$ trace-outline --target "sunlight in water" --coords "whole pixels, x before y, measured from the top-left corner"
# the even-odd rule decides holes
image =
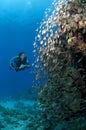
[[[28,19],[31,14],[32,13],[28,13],[31,12],[32,6],[32,2],[29,0],[0,0],[0,17],[2,22],[5,18],[5,21],[17,21],[15,20],[20,21],[21,21],[25,18],[27,21],[27,17],[28,15]]]

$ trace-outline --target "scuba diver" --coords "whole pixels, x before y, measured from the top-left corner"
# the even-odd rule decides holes
[[[27,57],[24,52],[20,52],[17,56],[13,57],[10,61],[10,68],[14,70],[16,70],[16,72],[19,71],[26,69],[24,68],[29,68],[30,67]]]

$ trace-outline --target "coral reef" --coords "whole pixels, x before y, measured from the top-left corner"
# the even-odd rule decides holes
[[[41,117],[41,121],[45,120],[44,121],[44,126],[43,130],[55,130],[59,129],[58,127],[59,124],[62,124],[62,128],[59,128],[62,130],[62,129],[69,130],[78,130],[82,129],[85,130],[86,122],[85,124],[86,116],[86,4],[84,1],[72,0],[65,1],[63,0],[64,1],[60,1],[53,3],[53,5],[55,10],[52,12],[51,16],[46,16],[46,21],[43,21],[38,32],[34,46],[35,50],[34,53],[36,53],[35,58],[36,56],[36,64],[35,66],[37,70],[37,74],[38,74],[38,70],[44,72],[44,76],[46,77],[46,81],[44,86],[42,90],[41,89],[38,96],[39,106],[40,110],[42,114]],[[37,51],[38,51],[38,55],[37,56]],[[38,47],[39,45],[40,43],[40,47]]]

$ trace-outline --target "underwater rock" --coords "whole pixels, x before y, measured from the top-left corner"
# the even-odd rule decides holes
[[[0,129],[6,128],[5,127],[0,121]]]

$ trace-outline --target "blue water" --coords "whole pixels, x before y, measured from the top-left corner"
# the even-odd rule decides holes
[[[9,65],[10,59],[19,53],[19,52],[24,51],[27,55],[29,59],[30,65],[32,64],[34,59],[33,52],[33,46],[34,38],[36,34],[35,33],[36,28],[39,26],[40,22],[42,19],[43,18],[45,9],[51,4],[52,0],[45,0],[47,1],[41,0],[0,0],[0,97],[4,97],[16,95],[16,94],[21,93],[26,90],[30,87],[32,86],[32,82],[34,78],[34,76],[29,72],[34,69],[31,67],[28,71],[28,69],[25,70],[20,72],[16,72],[12,70],[10,70]]]

